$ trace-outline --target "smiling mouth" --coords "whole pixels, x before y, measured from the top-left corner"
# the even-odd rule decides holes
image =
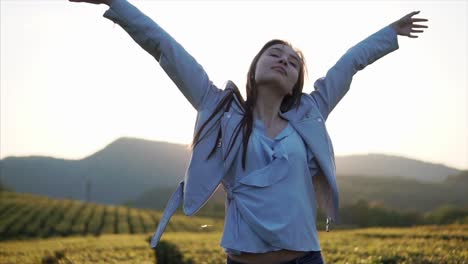
[[[284,69],[280,67],[275,66],[270,69],[272,69],[281,73],[286,76],[287,74],[285,70]]]

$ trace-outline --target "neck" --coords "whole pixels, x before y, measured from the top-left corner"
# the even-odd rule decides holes
[[[284,96],[271,92],[266,92],[262,93],[262,91],[266,91],[268,88],[267,86],[266,89],[261,89],[260,90],[258,86],[258,92],[256,101],[255,106],[253,111],[254,119],[258,119],[263,121],[265,127],[267,128],[271,127],[275,124],[281,119],[278,113],[279,113],[282,101]]]

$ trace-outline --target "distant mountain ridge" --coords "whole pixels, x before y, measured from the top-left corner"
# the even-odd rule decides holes
[[[90,201],[108,204],[119,204],[138,199],[145,192],[155,188],[164,189],[175,188],[178,183],[183,180],[190,156],[190,151],[186,145],[132,138],[124,138],[118,139],[95,153],[81,160],[69,160],[38,156],[22,157],[10,157],[0,160],[0,182],[18,192],[24,192],[45,195],[57,198],[68,198],[80,200],[85,200],[87,182],[89,187]],[[427,182],[442,182],[450,175],[458,175],[461,171],[444,165],[434,164],[400,157],[376,154],[336,157],[337,173],[338,180],[343,177],[364,176],[379,178],[395,176]]]
[[[455,175],[460,173],[460,170],[441,164],[437,164],[396,156],[381,154],[368,154],[366,155],[358,155],[340,156],[336,157],[336,165],[337,175],[354,175],[376,177],[398,177],[417,180],[423,182],[441,182],[447,179],[449,175]]]
[[[120,204],[130,199],[134,199],[146,190],[155,186],[164,187],[176,186],[184,176],[186,164],[189,158],[189,152],[186,146],[164,142],[159,142],[130,138],[120,138],[99,151],[81,160],[68,160],[37,156],[23,157],[8,157],[0,161],[1,181],[7,186],[18,192],[24,192],[50,196],[56,198],[66,198],[84,200],[86,191],[86,183],[90,181],[90,193],[91,201],[108,204]]]

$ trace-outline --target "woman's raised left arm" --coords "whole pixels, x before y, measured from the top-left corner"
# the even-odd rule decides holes
[[[407,36],[411,38],[418,38],[410,33],[420,33],[424,30],[418,30],[414,28],[427,28],[427,26],[415,24],[415,22],[429,21],[423,18],[412,18],[414,15],[419,13],[419,10],[406,15],[363,40],[348,50],[337,62],[334,66],[327,71],[326,76],[316,80],[314,84],[314,90],[310,95],[325,120],[327,119],[329,114],[348,91],[353,77],[356,72],[363,69],[385,55],[399,48],[397,35]]]

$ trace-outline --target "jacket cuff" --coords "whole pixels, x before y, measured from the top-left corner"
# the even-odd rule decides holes
[[[104,12],[103,17],[107,18],[111,20],[115,23],[116,23],[120,22],[118,20],[119,18],[118,13],[120,13],[120,11],[125,9],[125,7],[128,3],[127,4],[127,0],[112,0],[111,4],[108,9]]]
[[[381,29],[381,30],[385,36],[389,37],[388,38],[391,42],[391,50],[393,51],[399,49],[398,39],[398,35],[396,31],[391,25],[387,25],[387,26]]]

